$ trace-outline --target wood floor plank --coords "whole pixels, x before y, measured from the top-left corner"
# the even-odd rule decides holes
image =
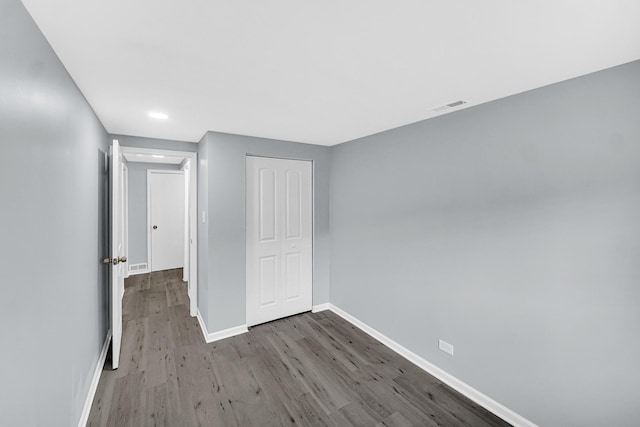
[[[144,370],[146,366],[147,354],[147,346],[145,342],[149,338],[148,329],[148,318],[141,318],[125,322],[123,326],[123,333],[121,347],[121,352],[120,365],[118,371],[123,374],[130,374],[139,372]]]
[[[281,400],[279,394],[273,392],[273,382],[261,372],[263,368],[259,357],[255,356],[251,359],[246,359],[241,363],[229,363],[229,374],[236,376],[237,386],[230,395],[236,409],[240,409],[237,413],[241,425],[267,426],[281,426],[295,424],[295,419]]]
[[[169,418],[168,409],[169,404],[168,385],[165,383],[153,387],[144,389],[146,403],[145,408],[145,415],[143,419],[144,426],[153,427],[167,427],[171,426]]]
[[[114,385],[112,406],[110,412],[107,422],[107,426],[121,427],[138,426],[143,424],[143,416],[144,412],[143,407],[144,403],[143,384],[143,372],[138,372],[116,379]]]
[[[311,361],[318,371],[329,380],[347,393],[347,399],[351,402],[356,401],[361,404],[360,407],[368,413],[369,417],[373,420],[383,418],[391,414],[393,411],[380,401],[378,397],[372,394],[367,382],[368,378],[358,378],[353,376],[359,371],[353,372],[336,363],[331,353],[321,346],[315,340],[308,338],[298,341],[305,358]]]
[[[202,333],[197,320],[189,315],[189,311],[188,306],[184,305],[176,305],[168,307],[169,319],[176,346],[192,345],[197,344],[204,344]]]
[[[371,412],[371,410],[363,406],[362,402],[358,401],[354,401],[343,407],[338,412],[348,423],[348,425],[352,425],[357,427],[370,426],[376,424],[377,416]]]
[[[348,370],[355,371],[369,364],[364,358],[360,357],[358,353],[350,350],[346,342],[335,336],[329,331],[320,325],[312,316],[306,314],[298,317],[298,321],[300,325],[300,330],[311,330],[306,336],[315,340],[324,347],[330,349],[336,360],[343,364]]]
[[[336,426],[335,419],[336,418],[328,417],[314,399],[309,394],[305,393],[293,399],[285,399],[284,402],[296,420],[295,424],[298,425],[307,427],[315,427]],[[341,423],[337,425],[348,427],[348,424],[343,424]]]
[[[116,375],[109,375],[114,371],[104,370],[101,376],[87,422],[87,427],[95,427],[107,425],[108,418],[110,414],[111,407]]]
[[[190,345],[192,346],[180,346],[175,349],[175,362],[177,382],[180,396],[182,413],[187,420],[198,425],[207,425],[210,423],[222,425],[213,392],[213,385],[208,374],[205,363],[205,352],[198,346]],[[197,371],[198,375],[194,375]]]
[[[300,382],[316,400],[328,415],[344,406],[350,402],[348,393],[332,382],[317,369],[317,366],[312,363],[307,359],[297,343],[286,336],[277,334],[273,334],[268,337],[269,342],[270,342],[289,366],[290,369],[296,371],[299,375]]]
[[[494,415],[483,409],[481,410],[468,400],[455,391],[446,386],[441,383],[435,383],[417,382],[412,378],[406,375],[402,375],[394,379],[394,382],[401,386],[399,389],[408,391],[408,394],[402,393],[407,399],[417,404],[421,404],[429,408],[428,410],[441,412],[438,418],[460,425],[501,425],[502,421]]]
[[[167,298],[166,292],[161,290],[153,289],[147,289],[149,290],[138,291],[140,295],[140,299],[142,300],[142,313],[143,317],[154,316],[159,316],[167,318],[168,309]]]
[[[182,269],[176,269],[129,277],[126,282],[123,304],[123,338],[119,370],[112,371],[108,360],[102,373],[88,421],[88,426],[235,426],[239,427],[264,426],[372,427],[443,426],[509,426],[505,422],[442,383],[332,312],[307,313],[252,327],[248,333],[208,344],[204,341],[198,321],[190,316],[187,286],[182,280]]]
[[[262,389],[269,398],[276,395],[279,401],[272,405],[283,405],[289,415],[289,419],[281,419],[285,426],[290,423],[301,426],[328,426],[333,425],[324,411],[308,393],[301,393],[301,387],[287,368],[281,369],[285,366],[277,362],[279,358],[275,351],[271,353],[260,344],[254,342],[255,357],[249,367]]]
[[[135,286],[125,287],[125,294],[123,300],[123,323],[128,322],[126,321],[137,319],[143,317],[144,311],[142,295],[139,290],[136,289]]]
[[[188,298],[185,291],[187,286],[186,283],[182,282],[167,281],[165,292],[168,304],[168,306],[173,306],[185,304],[189,304]]]
[[[398,412],[394,413],[377,424],[376,427],[411,427],[414,425],[406,419],[403,415]]]

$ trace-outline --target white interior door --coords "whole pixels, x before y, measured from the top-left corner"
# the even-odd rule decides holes
[[[117,369],[119,365],[120,352],[122,335],[122,300],[124,293],[124,286],[125,264],[127,260],[124,253],[124,214],[123,165],[120,149],[118,141],[114,140],[112,146],[110,164],[110,191],[111,215],[110,257],[103,261],[110,264],[111,268],[110,280],[111,284],[111,311],[112,353],[112,369]]]
[[[184,267],[185,225],[185,188],[184,173],[180,171],[154,171],[148,170],[148,177],[149,217],[150,235],[151,271],[159,271]]]
[[[312,163],[308,161],[289,160],[247,156],[246,216],[247,324],[251,326],[310,310],[312,306]]]

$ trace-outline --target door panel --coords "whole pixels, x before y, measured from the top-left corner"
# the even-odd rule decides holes
[[[260,307],[264,307],[270,305],[275,304],[276,300],[277,272],[277,256],[266,256],[268,257],[263,257],[259,260],[260,264],[259,284],[260,294]]]
[[[150,226],[151,240],[151,271],[165,270],[183,267],[184,261],[185,217],[185,186],[183,173],[170,173],[166,171],[149,171],[148,175],[149,187]]]
[[[276,241],[277,223],[276,225],[277,211],[277,207],[275,203],[276,195],[276,170],[262,169],[260,172],[259,184],[260,192],[259,196],[260,202],[260,242]]]
[[[302,161],[255,157],[247,156],[246,226],[247,274],[247,325],[258,324],[310,310],[312,303],[312,162]]]
[[[301,176],[300,172],[296,171],[287,170],[286,175],[286,228],[287,232],[285,236],[289,239],[294,238],[300,238],[301,224],[301,204],[302,200],[301,189]]]
[[[285,258],[286,284],[286,300],[289,301],[300,297],[300,285],[301,279],[300,275],[301,259],[300,253],[288,253]]]

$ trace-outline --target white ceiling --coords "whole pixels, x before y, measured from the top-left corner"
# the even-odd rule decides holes
[[[299,0],[22,0],[109,132],[157,138],[196,141],[208,130],[328,145],[332,145],[439,115],[432,108],[462,99],[467,107],[620,64],[640,59],[640,0],[560,0],[550,1],[476,0],[416,0],[412,1],[350,0],[303,1]],[[170,120],[158,121],[146,116],[152,110],[166,112]]]

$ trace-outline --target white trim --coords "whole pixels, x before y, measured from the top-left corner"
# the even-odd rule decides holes
[[[150,148],[143,148],[127,146],[122,146],[121,154],[130,154],[159,155],[163,155],[169,157],[177,157],[196,158],[197,153],[195,152],[178,151],[162,149]]]
[[[123,235],[123,239],[124,255],[127,259],[126,264],[128,267],[129,263],[128,259],[129,257],[129,190],[128,167],[124,160],[122,163],[122,180],[123,202],[123,225],[122,229]],[[125,268],[125,272],[124,277],[126,279],[130,276],[129,272],[129,268]]]
[[[198,249],[197,245],[198,227],[198,194],[197,157],[189,158],[189,212],[189,260],[188,293],[190,301],[190,316],[195,317],[197,313],[198,301]]]
[[[206,326],[202,317],[199,309],[198,308],[196,317],[201,328],[205,341],[207,341],[208,333]]]
[[[78,425],[80,427],[85,427],[87,423],[91,408],[97,389],[102,371],[104,366],[111,337],[111,331],[109,331],[106,337],[95,368],[92,380]]]
[[[184,196],[183,217],[183,273],[182,278],[183,282],[188,282],[188,277],[190,265],[189,251],[190,247],[189,243],[190,239],[189,218],[190,217],[189,213],[190,207],[189,180],[190,176],[189,171],[189,166],[190,160],[185,158],[181,164],[179,170],[183,171]],[[187,293],[190,295],[189,288]]]
[[[149,173],[166,174],[171,174],[184,175],[184,171],[183,170],[163,169],[158,169],[148,168],[147,171],[148,175]]]
[[[129,271],[129,276],[139,275],[142,274],[146,274],[150,273],[150,270],[148,269],[143,270]]]
[[[248,329],[247,325],[242,325],[219,331],[209,333],[207,329],[204,321],[199,310],[197,312],[197,318],[203,333],[205,341],[208,343],[210,343],[221,340],[227,338],[235,336],[248,332]]]
[[[312,308],[312,312],[315,313],[328,310],[331,310],[331,304],[329,303],[322,303],[324,304],[314,305]]]
[[[482,393],[466,383],[445,371],[368,325],[333,304],[328,304],[330,310],[388,347],[411,362],[468,398],[509,423],[516,427],[538,427],[536,424],[513,411]],[[325,306],[323,304],[317,307]]]

